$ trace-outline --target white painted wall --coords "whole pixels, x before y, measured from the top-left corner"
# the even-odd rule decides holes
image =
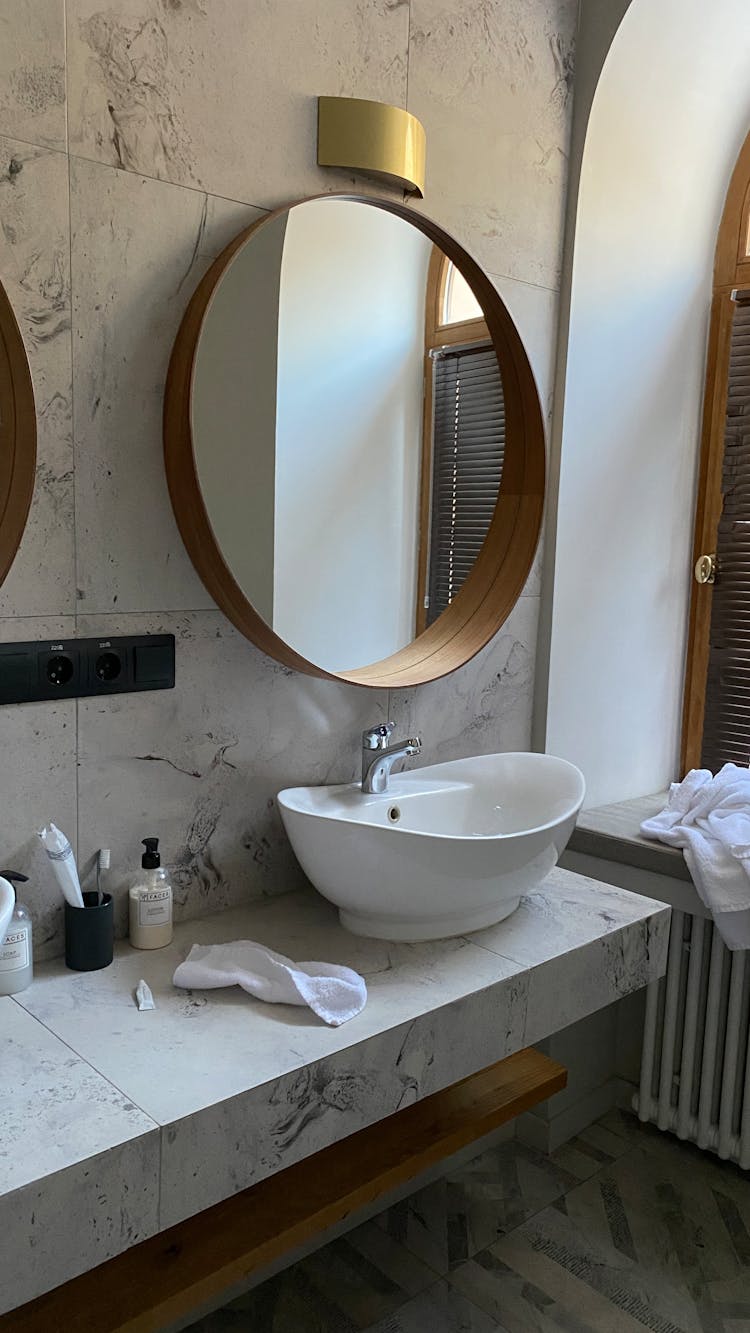
[[[713,255],[724,196],[734,162],[750,123],[750,29],[746,0],[633,0],[610,49],[594,99],[582,158],[570,292],[570,313],[560,454],[544,745],[579,764],[588,779],[587,805],[595,805],[657,790],[675,777],[677,769],[696,470]]]
[[[276,527],[274,574],[274,630],[310,659],[329,669],[340,670],[373,662],[402,646],[413,638],[416,602],[417,511],[422,417],[425,284],[431,244],[415,227],[377,208],[325,198],[290,212],[282,260],[277,392]]]

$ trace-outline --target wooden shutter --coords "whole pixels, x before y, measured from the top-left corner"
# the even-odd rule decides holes
[[[736,293],[732,327],[725,422],[722,479],[722,509],[716,546],[717,572],[712,597],[707,684],[701,764],[715,772],[727,761],[747,765],[750,761],[750,292]]]
[[[430,625],[454,599],[472,568],[489,529],[495,507],[502,471],[505,446],[505,416],[502,383],[495,351],[491,345],[441,350],[434,353],[433,451],[427,621]]]

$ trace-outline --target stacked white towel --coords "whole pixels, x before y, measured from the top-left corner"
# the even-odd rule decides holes
[[[359,974],[344,966],[314,962],[297,963],[255,942],[242,940],[231,943],[210,945],[194,945],[184,962],[177,967],[173,979],[174,986],[190,989],[207,989],[238,985],[251,995],[266,1002],[309,1006],[316,1015],[332,1026],[338,1026],[356,1016],[365,1006],[367,993],[365,981]]]
[[[697,891],[708,908],[725,943],[732,950],[750,948],[750,768],[727,764],[714,776],[709,770],[691,770],[682,782],[672,784],[667,805],[663,811],[642,823],[641,834],[682,849]]]

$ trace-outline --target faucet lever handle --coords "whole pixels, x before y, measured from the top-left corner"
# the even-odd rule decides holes
[[[365,730],[362,734],[362,744],[364,749],[373,750],[386,749],[387,747],[389,738],[395,729],[395,723],[389,721],[374,726]]]

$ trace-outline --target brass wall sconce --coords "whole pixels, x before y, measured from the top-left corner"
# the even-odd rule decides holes
[[[423,197],[425,177],[426,139],[424,127],[418,119],[403,109],[379,102],[354,98],[320,96],[318,100],[318,165],[347,168],[395,181],[419,197]]]

